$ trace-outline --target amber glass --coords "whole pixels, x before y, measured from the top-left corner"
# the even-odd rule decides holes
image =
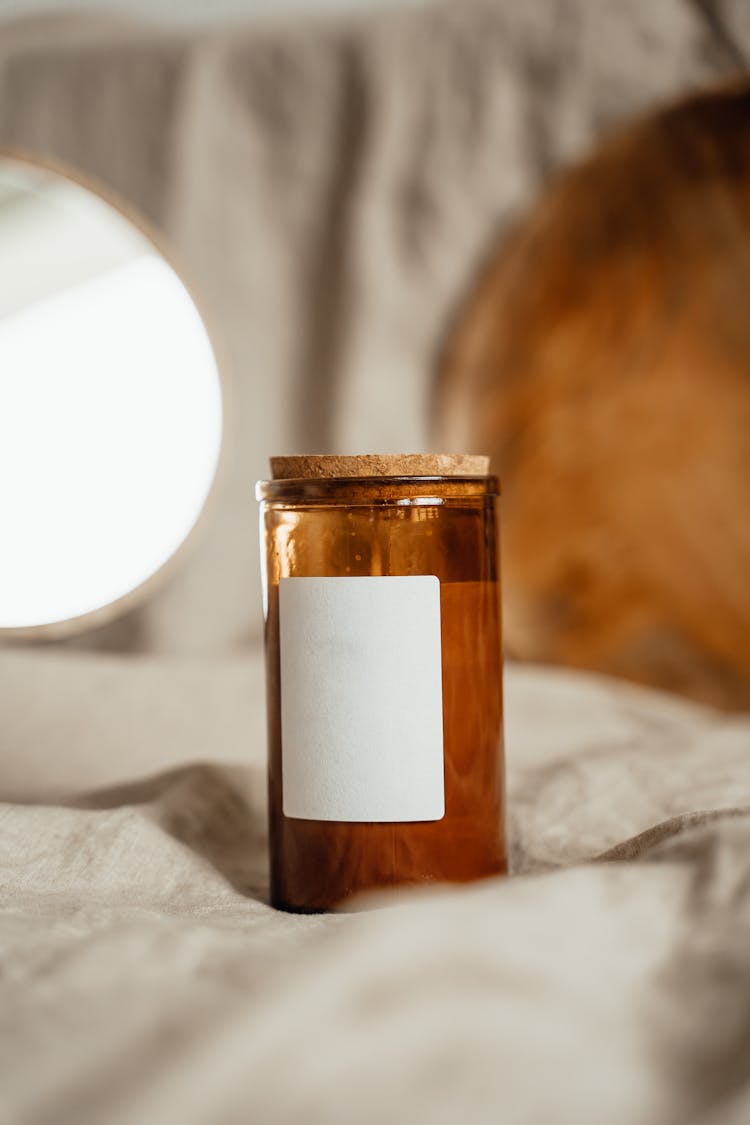
[[[266,644],[269,751],[268,780],[272,904],[296,912],[332,909],[357,892],[394,885],[470,880],[506,871],[502,721],[502,667],[498,533],[499,501],[497,478],[383,478],[282,480],[258,484]],[[444,753],[445,815],[440,821],[399,823],[349,823],[288,818],[283,814],[278,591],[281,577],[369,576],[374,575],[436,575],[440,583]]]

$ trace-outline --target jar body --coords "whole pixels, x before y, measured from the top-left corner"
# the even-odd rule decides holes
[[[279,908],[313,912],[334,908],[357,892],[397,885],[474,879],[506,871],[502,718],[502,667],[497,485],[493,478],[462,480],[443,478],[278,481],[259,485],[267,673],[269,830],[272,903]],[[439,675],[441,680],[444,813],[436,819],[399,821],[317,819],[285,814],[282,715],[282,664],[280,650],[280,582],[295,578],[369,578],[379,576],[434,576],[439,582]],[[319,674],[326,675],[326,652],[321,650]]]

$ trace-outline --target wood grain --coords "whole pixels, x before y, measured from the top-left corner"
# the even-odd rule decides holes
[[[750,312],[750,85],[746,82],[670,106],[614,137],[556,183],[506,244],[494,247],[448,335],[439,367],[438,440],[488,449],[504,483],[504,625],[507,650],[517,658],[589,668],[679,692],[727,708],[750,708]]]
[[[272,476],[274,480],[325,478],[354,478],[416,476],[483,477],[489,473],[489,456],[462,454],[364,454],[360,455],[309,455],[272,457],[270,461]]]

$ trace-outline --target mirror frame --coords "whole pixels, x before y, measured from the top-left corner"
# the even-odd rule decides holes
[[[40,154],[16,145],[0,144],[0,160],[14,161],[60,177],[95,196],[108,205],[139,232],[173,271],[184,287],[204,326],[215,362],[219,385],[222,427],[218,460],[206,499],[191,529],[166,562],[136,587],[109,603],[74,617],[54,622],[27,626],[0,627],[0,648],[27,643],[61,641],[106,626],[139,607],[166,585],[201,541],[217,507],[217,498],[227,480],[230,408],[233,397],[223,350],[217,346],[215,334],[196,294],[195,285],[187,277],[165,235],[140,213],[136,207],[94,176],[73,168],[59,158]]]

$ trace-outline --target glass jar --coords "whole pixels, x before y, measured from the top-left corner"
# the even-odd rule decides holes
[[[499,552],[499,487],[496,477],[459,474],[480,459],[412,456],[397,458],[282,458],[273,460],[276,477],[293,470],[300,476],[258,483],[267,667],[269,825],[272,903],[279,908],[298,911],[331,910],[357,892],[396,885],[470,880],[506,871]],[[448,464],[451,474],[425,471]]]

